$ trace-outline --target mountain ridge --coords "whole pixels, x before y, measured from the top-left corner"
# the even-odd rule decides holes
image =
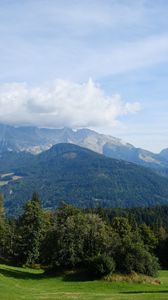
[[[9,213],[17,213],[20,209],[24,202],[30,198],[33,191],[37,191],[41,198],[43,206],[48,209],[52,209],[56,208],[61,200],[84,208],[101,206],[106,207],[123,207],[150,206],[160,204],[168,204],[168,179],[167,179],[156,174],[151,170],[126,161],[109,158],[88,149],[76,145],[65,143],[55,145],[50,149],[35,156],[28,153],[5,153],[0,156],[0,170],[1,182],[6,180],[6,184],[0,187],[5,197],[5,204]],[[6,167],[2,164],[5,160],[4,156],[9,157]],[[23,159],[19,159],[21,154]]]
[[[33,127],[17,127],[1,124],[0,125],[0,153],[7,151],[24,151],[36,154],[40,153],[51,148],[54,144],[63,143],[70,143],[75,144],[79,146],[87,148],[96,152],[112,158],[121,159],[144,166],[156,169],[168,169],[168,155],[163,155],[163,153],[157,154],[151,152],[143,149],[134,147],[132,144],[123,142],[122,140],[109,135],[101,134],[97,132],[86,128],[75,130],[70,129],[72,128],[53,129]]]

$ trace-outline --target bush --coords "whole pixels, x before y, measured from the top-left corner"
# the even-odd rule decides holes
[[[90,273],[95,276],[98,277],[102,277],[106,275],[111,274],[115,271],[115,262],[113,258],[106,255],[100,255],[89,259],[88,264],[88,268]]]
[[[156,276],[159,268],[159,266],[157,258],[142,247],[139,247],[139,245],[134,245],[136,246],[132,246],[132,248],[129,253],[128,252],[124,261],[125,272],[130,273],[134,271],[136,272],[150,276]]]

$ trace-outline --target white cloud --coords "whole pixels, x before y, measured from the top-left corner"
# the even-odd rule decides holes
[[[140,109],[140,104],[136,102],[132,103],[124,102],[119,95],[115,95],[109,96],[105,95],[104,91],[90,79],[87,83],[79,84],[68,81],[58,79],[56,81],[35,87],[30,87],[24,83],[12,83],[0,85],[0,122],[16,125],[33,125],[51,127],[62,127],[66,126],[74,128],[83,127],[90,127],[94,128],[99,127],[107,127],[112,128],[117,126],[119,122],[118,118],[123,115],[136,112]]]

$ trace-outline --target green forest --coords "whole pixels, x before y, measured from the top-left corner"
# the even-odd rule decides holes
[[[166,218],[168,207],[162,207],[134,209],[102,209],[102,208],[83,210],[62,202],[57,210],[53,211],[49,211],[42,208],[38,194],[33,193],[31,200],[27,201],[23,208],[23,213],[18,217],[10,218],[6,216],[3,201],[3,196],[0,197],[0,254],[1,262],[10,264],[16,266],[25,266],[34,267],[39,266],[44,269],[46,273],[55,273],[75,269],[79,271],[84,272],[93,278],[99,278],[115,273],[130,274],[134,272],[156,277],[160,268],[166,269],[168,266],[167,258],[168,244],[168,226]]]
[[[80,208],[95,208],[99,206],[107,208],[116,207],[125,207],[125,208],[160,205],[164,205],[168,203],[168,181],[167,177],[158,175],[155,171],[124,161],[105,157],[90,150],[71,144],[57,144],[47,151],[35,156],[28,153],[20,152],[6,152],[0,158],[0,186],[4,196],[5,206],[9,215],[20,215],[23,204],[31,197],[33,191],[38,191],[41,201],[43,207],[47,209],[54,209],[58,207],[59,203],[62,199],[68,203],[76,206]]]

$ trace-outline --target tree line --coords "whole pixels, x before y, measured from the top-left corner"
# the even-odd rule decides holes
[[[52,272],[61,271],[67,269],[78,269],[85,270],[89,274],[96,277],[100,277],[114,272],[125,273],[130,273],[135,272],[155,276],[160,266],[164,268],[168,267],[167,257],[168,243],[168,231],[161,224],[156,226],[145,223],[142,217],[142,222],[135,218],[135,213],[117,210],[107,210],[101,208],[92,210],[82,210],[68,204],[62,203],[59,208],[52,212],[43,209],[37,194],[33,193],[32,198],[24,206],[22,214],[17,218],[6,218],[5,213],[2,194],[0,197],[0,256],[1,262],[9,263],[20,266],[34,266],[38,264],[47,270]]]

